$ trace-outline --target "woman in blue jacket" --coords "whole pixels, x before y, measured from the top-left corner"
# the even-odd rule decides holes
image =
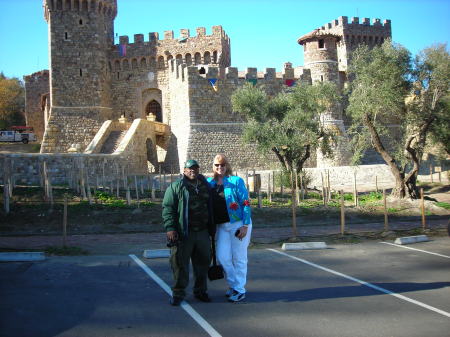
[[[217,259],[224,269],[229,287],[226,294],[230,302],[238,302],[245,298],[246,288],[245,290],[247,271],[247,250],[250,240],[252,226],[250,204],[247,190],[243,179],[237,176],[233,176],[231,167],[226,157],[222,153],[215,156],[213,163],[213,178],[207,178],[213,192],[213,198],[214,220],[217,227],[217,243],[216,247]]]

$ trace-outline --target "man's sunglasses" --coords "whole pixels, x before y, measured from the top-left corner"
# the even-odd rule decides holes
[[[227,165],[225,164],[214,164],[215,167],[220,167],[218,166],[222,167],[225,167]]]

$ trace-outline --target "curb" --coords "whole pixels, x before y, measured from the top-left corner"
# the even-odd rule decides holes
[[[417,235],[419,236],[401,237],[396,239],[394,243],[402,245],[429,241],[429,237],[428,239],[427,235]]]
[[[327,249],[327,246],[325,242],[305,242],[303,243],[284,243],[282,246],[282,250],[296,250],[315,249]]]
[[[165,258],[170,257],[170,250],[168,249],[151,249],[147,250],[144,250],[143,255],[144,258],[152,259],[155,258]]]
[[[44,252],[4,252],[0,253],[0,261],[3,262],[17,262],[36,261],[41,261],[46,259],[45,254]]]

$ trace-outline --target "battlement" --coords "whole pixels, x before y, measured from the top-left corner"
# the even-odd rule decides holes
[[[144,34],[134,34],[134,41],[130,42],[129,36],[125,35],[119,37],[119,44],[133,44],[159,42],[169,41],[176,40],[181,43],[185,43],[188,39],[209,38],[222,38],[228,40],[229,39],[222,27],[223,26],[212,26],[212,35],[206,35],[206,27],[196,27],[196,36],[190,36],[190,29],[180,29],[179,37],[175,39],[173,30],[164,31],[163,38],[161,40],[158,32],[152,32],[148,33],[148,40],[144,40]]]
[[[74,1],[66,0],[44,0],[43,3],[44,13],[44,17],[47,22],[49,21],[49,16],[51,12],[60,11],[76,11],[81,13],[86,12],[84,13],[92,12],[104,15],[114,19],[117,14],[117,0],[78,0]]]
[[[172,78],[181,79],[181,81],[185,81],[186,79],[202,77],[206,79],[235,80],[259,80],[268,81],[292,79],[293,80],[300,80],[303,74],[303,71],[295,71],[291,63],[285,63],[282,72],[276,72],[276,68],[265,68],[264,71],[258,71],[258,69],[254,67],[249,67],[243,71],[239,71],[237,67],[228,67],[222,68],[216,65],[201,65],[189,66],[176,60],[171,59],[169,63],[169,67]]]
[[[361,24],[359,18],[360,17],[352,17],[350,23],[347,16],[342,16],[337,19],[330,22],[322,26],[321,26],[320,30],[326,30],[331,29],[335,27],[343,27],[341,28],[360,26],[371,26],[370,18],[363,18]],[[372,27],[380,27],[391,28],[391,20],[385,19],[382,24],[380,18],[372,18]]]

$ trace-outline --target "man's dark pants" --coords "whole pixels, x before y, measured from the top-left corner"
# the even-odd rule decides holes
[[[185,289],[189,283],[189,261],[192,259],[193,270],[194,274],[194,286],[193,290],[194,294],[207,293],[207,275],[211,258],[211,243],[208,231],[207,229],[199,231],[190,231],[188,236],[179,242],[178,246],[172,247],[170,261],[173,273],[174,283],[172,288],[173,296],[184,298],[185,296]]]

